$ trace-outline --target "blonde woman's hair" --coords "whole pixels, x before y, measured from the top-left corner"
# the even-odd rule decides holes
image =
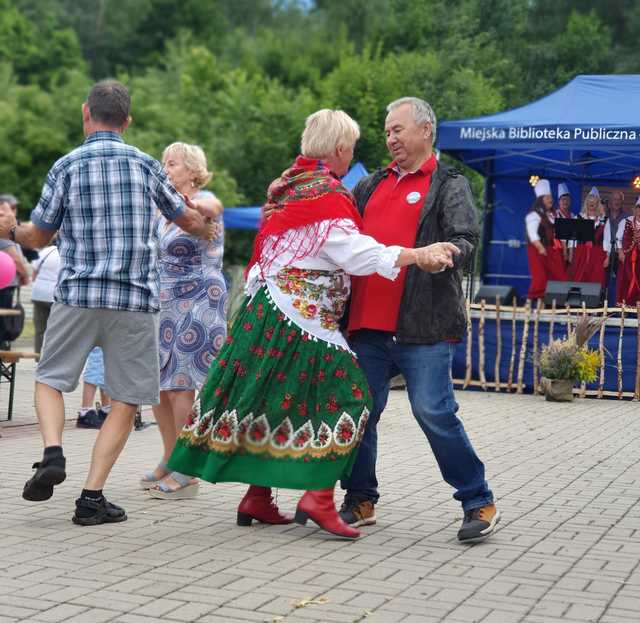
[[[305,157],[322,159],[331,155],[338,146],[347,147],[354,144],[360,136],[360,130],[357,122],[342,110],[322,109],[308,116],[305,125],[301,140],[301,152]]]
[[[174,153],[180,156],[183,160],[185,166],[194,176],[194,184],[199,188],[203,187],[212,179],[212,173],[208,170],[206,157],[204,152],[200,146],[179,142],[174,142],[165,148],[163,152],[162,159],[163,163],[166,161],[170,154]]]
[[[589,216],[589,203],[594,200],[597,210],[596,216],[600,217],[605,214],[604,207],[599,197],[593,195],[587,194],[583,202],[582,209],[580,214],[585,218]]]

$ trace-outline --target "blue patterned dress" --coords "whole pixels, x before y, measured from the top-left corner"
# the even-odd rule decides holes
[[[223,345],[226,335],[226,308],[227,291],[222,272],[223,247],[224,243],[222,229],[216,240],[208,242],[189,235],[174,224],[169,224],[164,217],[159,217],[157,225],[160,248],[160,371],[160,390],[182,390],[199,389],[204,381],[211,363]],[[217,221],[222,228],[222,217]]]

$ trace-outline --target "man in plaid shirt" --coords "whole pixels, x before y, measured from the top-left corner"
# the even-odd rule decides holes
[[[72,521],[84,525],[125,521],[125,510],[107,501],[101,490],[131,431],[137,405],[159,402],[159,369],[158,340],[159,282],[157,272],[157,244],[154,221],[157,210],[187,232],[210,240],[216,231],[206,218],[207,207],[186,201],[170,183],[158,161],[123,142],[122,135],[130,123],[130,98],[126,88],[116,81],[105,81],[95,84],[82,108],[85,143],[56,162],[48,174],[41,196],[28,224],[18,226],[10,209],[0,213],[0,236],[31,248],[42,248],[58,230],[61,269],[36,377],[36,409],[45,446],[43,460],[34,464],[35,473],[25,485],[22,497],[33,502],[51,498],[54,486],[66,479],[66,463],[61,446],[65,412],[62,393],[75,390],[87,356],[94,346],[102,346],[105,360],[106,391],[112,398],[112,409],[95,442],[89,472]]]

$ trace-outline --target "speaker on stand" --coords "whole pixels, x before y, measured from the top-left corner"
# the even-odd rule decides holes
[[[567,304],[570,307],[581,307],[584,301],[586,308],[599,308],[602,304],[604,292],[600,283],[590,282],[549,281],[546,286],[544,301],[546,306],[551,306],[555,299],[557,307],[565,307]]]
[[[489,304],[495,304],[499,300],[500,304],[507,305],[511,305],[514,297],[516,297],[516,292],[513,286],[507,285],[492,285],[482,284],[478,290],[474,298],[474,303],[479,303],[483,300]]]

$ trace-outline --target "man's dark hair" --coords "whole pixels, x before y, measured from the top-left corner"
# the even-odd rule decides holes
[[[1,194],[0,195],[0,203],[4,203],[5,202],[11,205],[11,206],[15,206],[19,205],[19,201],[18,200],[14,195],[7,193],[3,193]]]
[[[87,99],[87,102],[92,120],[116,128],[121,127],[127,120],[129,116],[131,103],[130,96],[126,87],[117,81],[113,80],[105,80],[97,83],[92,87]]]

